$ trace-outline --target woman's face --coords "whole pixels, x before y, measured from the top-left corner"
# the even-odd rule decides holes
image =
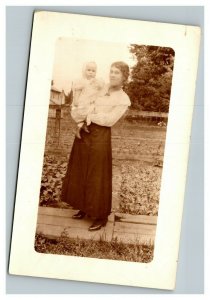
[[[110,85],[114,87],[121,87],[123,84],[123,78],[124,80],[123,76],[122,71],[121,73],[120,69],[119,69],[114,66],[112,66],[110,70],[109,78],[110,80]]]

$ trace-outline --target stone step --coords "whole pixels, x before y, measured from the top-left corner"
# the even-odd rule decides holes
[[[155,235],[156,229],[156,225],[138,224],[129,223],[119,222],[115,222],[114,231],[114,233],[121,233],[126,235],[127,233],[131,234],[135,234],[139,236],[142,235]]]
[[[88,227],[86,228],[77,228],[73,228],[66,226],[66,227],[58,225],[48,224],[39,224],[38,222],[36,232],[39,234],[43,234],[48,237],[51,238],[65,237],[74,238],[97,241],[101,240],[109,242],[112,240],[113,233],[111,224],[107,224],[107,226],[102,228],[98,231],[92,232],[88,231]]]
[[[86,239],[95,240],[102,240],[111,241],[112,239],[114,224],[114,214],[111,214],[105,227],[103,227],[99,230],[94,232],[87,231],[89,227],[92,223],[94,221],[87,217],[81,220],[72,219],[72,215],[76,212],[72,209],[64,209],[45,207],[40,207],[37,222],[37,228],[36,232],[41,233],[51,238],[57,238],[63,235],[72,238]]]
[[[156,225],[157,223],[157,216],[138,215],[134,215],[122,213],[115,213],[115,220],[117,220],[119,222],[131,223],[140,224]]]
[[[109,242],[114,241],[132,244],[154,244],[156,230],[157,218],[156,216],[140,216],[116,213],[111,213],[106,226],[97,231],[93,232],[88,231],[89,226],[92,224],[92,220],[87,217],[81,220],[72,219],[72,216],[76,211],[71,208],[69,209],[46,207],[39,207],[36,232],[41,233],[51,238],[56,238],[64,236],[66,237],[92,240],[101,240]]]

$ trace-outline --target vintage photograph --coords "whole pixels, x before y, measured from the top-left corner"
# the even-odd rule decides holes
[[[174,63],[175,53],[173,48],[148,45],[111,43],[99,41],[61,37],[56,40],[54,62],[49,101],[48,119],[44,155],[35,241],[35,251],[42,253],[60,254],[147,263],[152,261],[154,253],[156,229],[158,214],[162,170],[164,162],[164,151]]]
[[[36,11],[34,15],[26,91],[23,126],[9,267],[9,274],[124,285],[173,290],[175,286],[188,160],[199,50],[200,28],[195,26],[183,25],[44,11]]]

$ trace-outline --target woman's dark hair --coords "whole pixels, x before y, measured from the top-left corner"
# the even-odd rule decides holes
[[[111,67],[115,67],[119,69],[122,73],[124,78],[123,83],[124,85],[127,81],[129,76],[129,67],[125,62],[121,61],[117,61],[117,62],[112,63]]]

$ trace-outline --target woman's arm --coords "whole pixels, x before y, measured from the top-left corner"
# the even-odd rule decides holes
[[[119,106],[114,106],[111,112],[104,113],[106,112],[92,113],[88,114],[87,119],[87,124],[89,125],[91,122],[103,126],[111,127],[112,126],[121,118],[126,111],[128,107],[127,105],[117,105]]]
[[[87,116],[88,115],[83,113],[80,111],[82,110],[74,106],[72,106],[71,110],[70,114],[71,112],[71,116],[76,123],[80,123],[84,121],[85,121],[85,120]]]

